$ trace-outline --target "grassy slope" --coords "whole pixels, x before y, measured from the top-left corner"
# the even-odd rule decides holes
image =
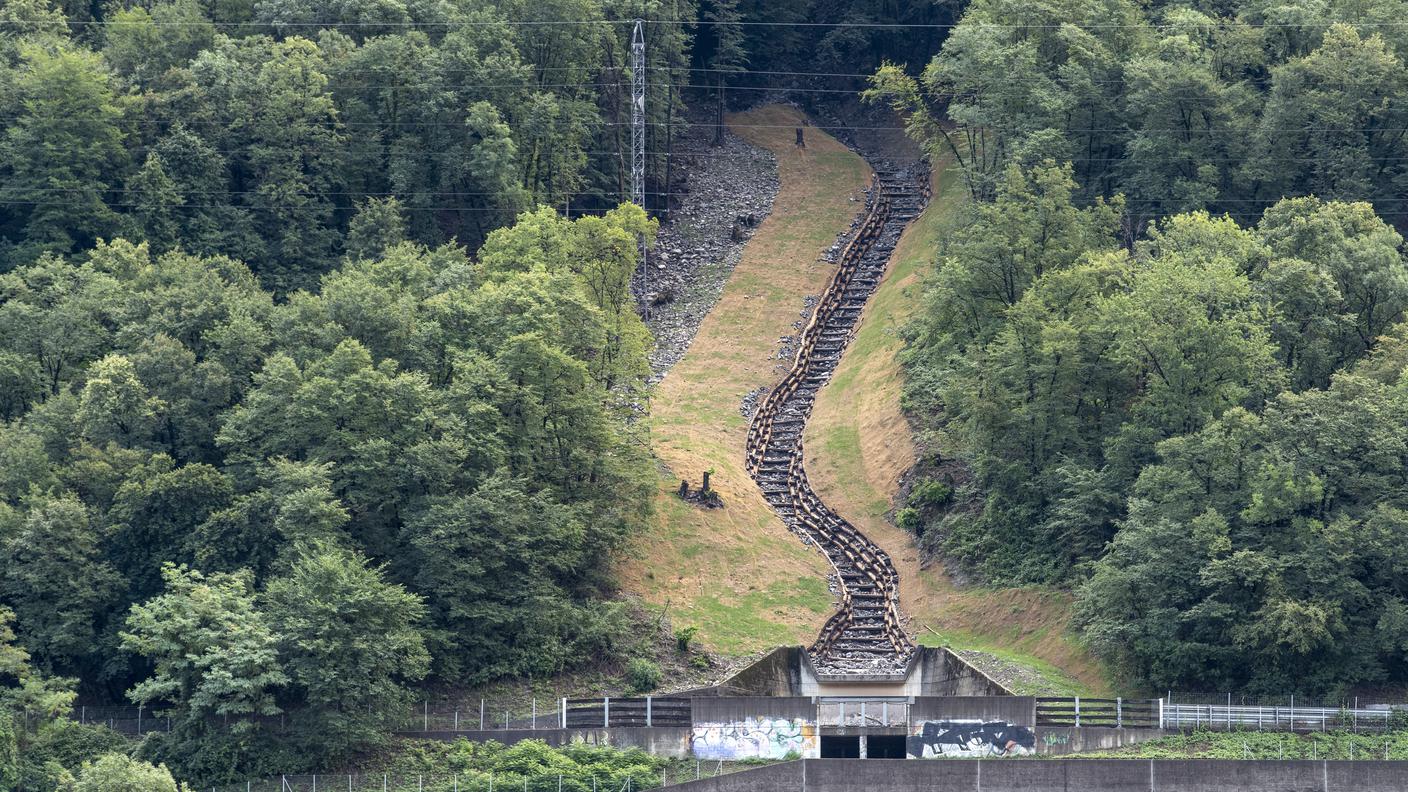
[[[1109,686],[1099,666],[1068,634],[1070,599],[1063,592],[1035,589],[957,588],[938,565],[920,569],[917,551],[907,533],[893,526],[885,517],[902,474],[916,459],[909,426],[900,411],[901,371],[895,356],[903,343],[896,332],[916,307],[920,297],[920,273],[933,256],[940,237],[964,197],[956,168],[936,174],[936,199],[907,231],[896,251],[890,269],[866,309],[860,327],[830,383],[820,393],[805,435],[809,480],[824,500],[887,549],[900,571],[902,603],[923,643],[988,652],[1000,660],[1028,667],[1040,685],[1054,691],[1077,693],[1104,692]]]
[[[795,538],[768,507],[743,467],[747,420],[739,414],[740,399],[759,386],[772,386],[784,372],[784,362],[773,359],[780,337],[792,334],[806,295],[818,295],[834,268],[818,259],[863,207],[859,198],[870,174],[863,160],[815,128],[808,131],[807,149],[795,149],[792,125],[801,123],[801,114],[792,108],[772,106],[729,117],[734,124],[780,125],[776,128],[735,128],[736,134],[776,154],[781,185],[771,213],[749,242],[716,307],[703,322],[691,348],[658,387],[651,420],[653,449],[663,465],[654,530],[642,537],[619,570],[625,587],[652,605],[666,608],[675,626],[698,625],[701,645],[726,654],[745,654],[778,645],[809,643],[832,609],[824,559]],[[683,477],[697,487],[704,470],[713,470],[713,482],[726,507],[705,511],[683,503],[672,495]]]

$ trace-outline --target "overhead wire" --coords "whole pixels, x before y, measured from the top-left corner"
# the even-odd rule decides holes
[[[1190,25],[1173,22],[1075,22],[1011,23],[966,19],[950,22],[921,23],[905,22],[822,22],[743,20],[733,21],[646,19],[554,20],[515,20],[375,21],[260,21],[228,22],[149,19],[140,21],[91,20],[65,20],[62,24],[70,26],[195,26],[225,28],[375,28],[534,27],[632,26],[638,21],[648,25],[673,25],[691,27],[725,26],[778,28],[911,29],[950,30],[961,27],[982,27],[1009,30],[1058,30],[1072,28],[1085,30],[1152,29],[1185,29]],[[1255,29],[1278,29],[1305,28],[1344,24],[1365,27],[1408,28],[1408,21],[1396,20],[1317,19],[1298,22],[1252,22],[1232,19],[1231,25]],[[13,20],[10,24],[52,25],[52,20]],[[1226,27],[1226,21],[1214,19],[1211,27]]]

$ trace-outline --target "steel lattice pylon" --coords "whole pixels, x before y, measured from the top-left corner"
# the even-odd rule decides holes
[[[645,81],[646,69],[645,46],[642,20],[635,20],[631,49],[632,87],[631,121],[632,137],[631,184],[631,201],[645,209]]]

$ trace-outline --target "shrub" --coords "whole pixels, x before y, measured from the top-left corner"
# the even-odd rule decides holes
[[[944,505],[951,501],[954,493],[952,487],[942,482],[930,479],[926,479],[919,482],[913,487],[907,499],[907,505],[920,510]]]
[[[676,647],[678,652],[685,655],[689,652],[691,643],[700,629],[696,626],[690,626],[679,629],[675,633]]]
[[[658,687],[662,678],[661,668],[654,662],[644,658],[634,658],[628,663],[627,674],[627,682],[634,693],[645,693],[651,691]]]
[[[923,523],[923,519],[919,510],[913,507],[905,507],[898,510],[895,514],[895,522],[899,527],[916,535],[922,534]]]

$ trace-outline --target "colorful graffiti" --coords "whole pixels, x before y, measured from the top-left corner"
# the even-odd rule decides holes
[[[799,719],[749,717],[742,721],[723,723],[698,723],[693,726],[692,741],[694,756],[701,759],[728,760],[751,758],[782,759],[792,755],[799,757],[814,757],[818,755],[818,745],[815,725]]]
[[[915,724],[915,732],[907,740],[907,749],[909,756],[916,758],[955,757],[1016,756],[1032,754],[1035,750],[1035,737],[1031,730],[1001,721],[923,721]]]

